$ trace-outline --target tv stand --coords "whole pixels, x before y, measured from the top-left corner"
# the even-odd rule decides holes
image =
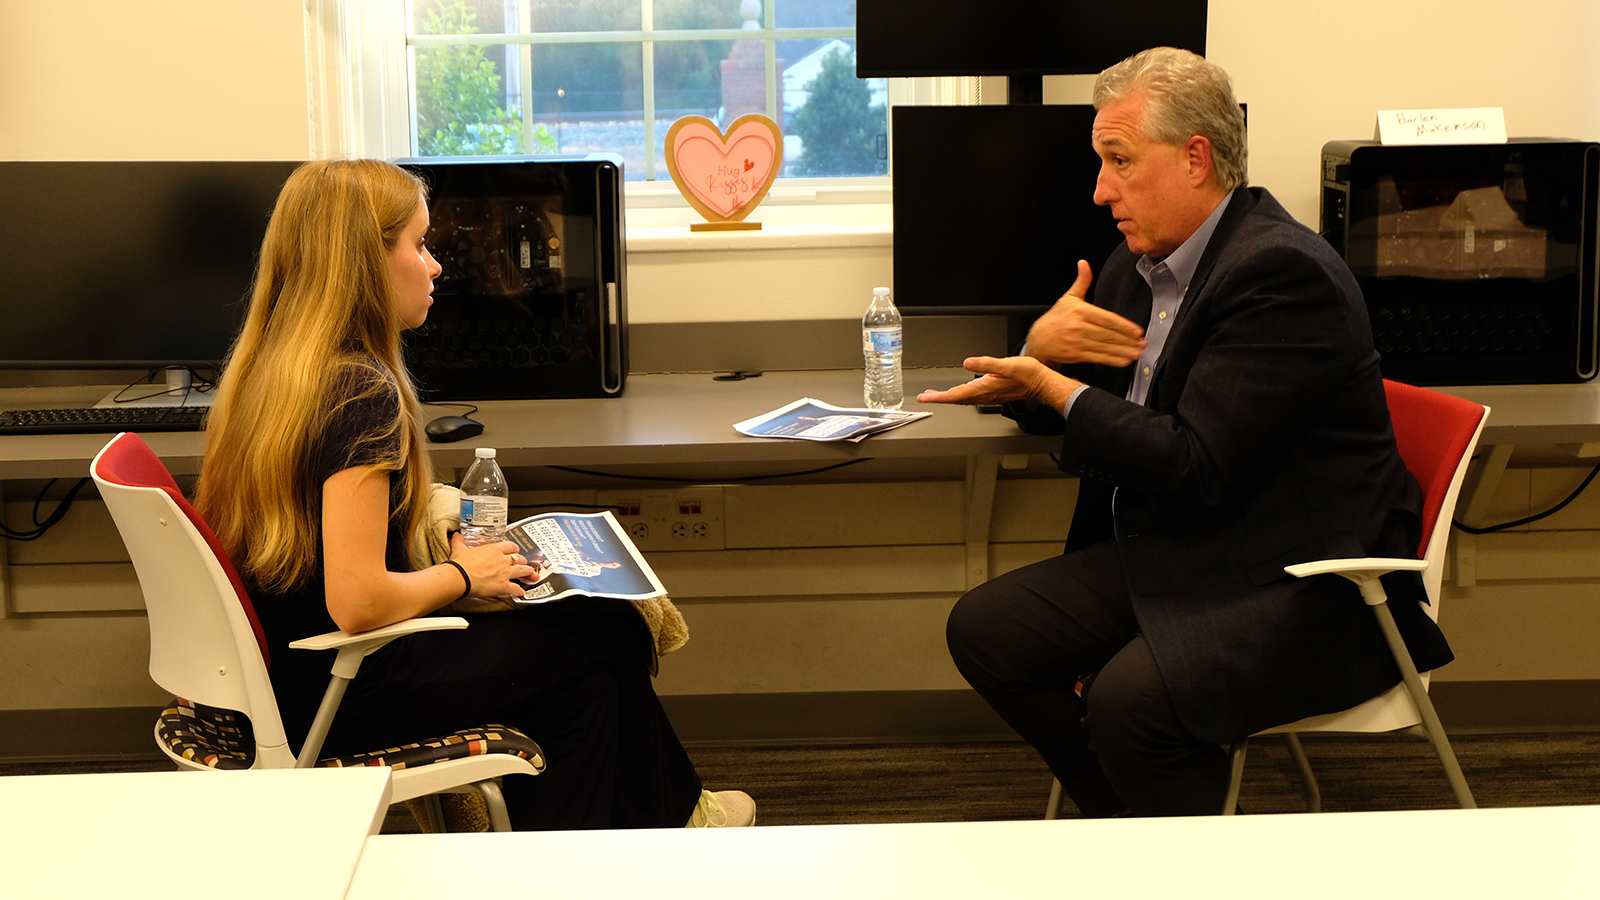
[[[1037,74],[1026,75],[1020,74],[1007,75],[1007,105],[1041,105],[1043,101],[1042,80],[1044,76]]]

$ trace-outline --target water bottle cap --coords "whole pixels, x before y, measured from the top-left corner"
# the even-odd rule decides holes
[[[873,290],[873,296],[888,296],[891,292],[890,287],[875,287]]]
[[[475,448],[475,457],[481,459],[494,459],[496,456],[496,448]]]

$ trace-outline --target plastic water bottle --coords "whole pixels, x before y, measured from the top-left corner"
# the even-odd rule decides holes
[[[889,287],[875,287],[873,291],[873,298],[862,320],[862,335],[865,370],[864,397],[865,407],[872,409],[899,409],[903,402],[902,351],[902,318],[892,301]]]
[[[492,448],[476,448],[474,461],[461,481],[460,531],[470,546],[502,542],[508,522],[509,494],[507,483],[496,460],[496,450]]]

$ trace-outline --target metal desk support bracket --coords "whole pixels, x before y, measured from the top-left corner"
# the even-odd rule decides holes
[[[984,583],[991,575],[989,568],[989,542],[998,470],[1002,468],[1014,470],[1026,468],[1028,459],[1026,455],[976,455],[967,457],[965,484],[966,504],[964,526],[966,589],[970,590]]]
[[[10,582],[9,562],[10,540],[0,541],[0,619],[5,619],[9,617],[9,596],[11,591]],[[3,516],[5,499],[4,494],[4,482],[0,480],[0,516]]]
[[[967,457],[965,485],[966,503],[964,526],[966,589],[970,590],[984,583],[989,578],[989,537],[1000,457],[996,455],[976,455]]]
[[[1460,518],[1469,524],[1485,521],[1516,444],[1496,444],[1483,449],[1470,469],[1462,489],[1462,501],[1457,508],[1466,512]],[[1452,534],[1454,542],[1454,582],[1461,587],[1476,586],[1477,536],[1464,532]]]

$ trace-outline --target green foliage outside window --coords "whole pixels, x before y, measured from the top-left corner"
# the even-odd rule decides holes
[[[500,76],[480,45],[419,49],[416,55],[417,153],[423,156],[465,156],[555,152],[556,141],[543,124],[533,128],[534,147],[524,150],[520,111],[512,112],[500,107]],[[422,34],[477,34],[476,11],[463,0],[443,0],[425,13]]]
[[[807,100],[792,117],[787,131],[802,140],[802,155],[793,163],[793,175],[802,176],[882,175],[887,173],[887,160],[878,156],[879,135],[884,131],[885,115],[882,107],[874,107],[868,82],[856,77],[853,55],[836,49],[825,56],[819,74],[806,84]]]

